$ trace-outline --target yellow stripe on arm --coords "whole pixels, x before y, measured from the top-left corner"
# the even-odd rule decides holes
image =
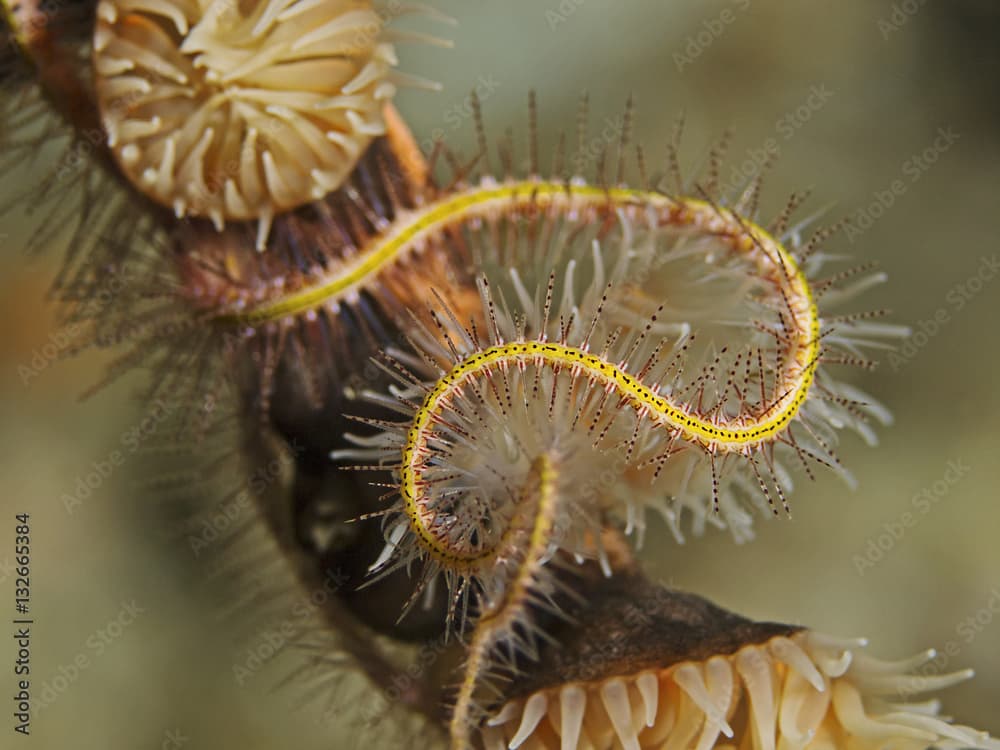
[[[255,325],[302,313],[344,298],[424,241],[439,234],[447,227],[475,219],[481,219],[498,210],[520,210],[532,206],[543,208],[564,208],[567,212],[588,207],[648,206],[671,211],[668,223],[678,226],[692,225],[702,229],[745,240],[742,250],[751,252],[759,246],[776,257],[762,259],[776,266],[776,273],[788,270],[797,293],[809,296],[808,286],[791,255],[762,229],[739,219],[726,209],[715,207],[702,200],[687,198],[675,199],[656,192],[622,188],[605,189],[593,186],[526,180],[507,184],[470,187],[415,210],[402,213],[384,235],[376,239],[353,261],[318,283],[241,310],[224,311],[217,319],[233,324]]]
[[[546,207],[564,205],[569,209],[603,205],[652,204],[664,207],[674,202],[662,194],[644,191],[621,189],[606,190],[589,186],[579,186],[550,182],[522,181],[498,186],[472,187],[453,194],[415,210],[402,213],[384,235],[376,239],[352,262],[318,283],[241,311],[227,311],[219,316],[220,320],[236,324],[254,325],[302,313],[345,297],[422,242],[437,235],[447,227],[466,221],[483,217],[498,209],[518,210],[531,206]]]
[[[459,689],[449,728],[453,748],[462,749],[470,747],[469,735],[475,726],[474,695],[482,677],[489,669],[488,655],[522,617],[527,622],[526,611],[530,601],[530,594],[552,543],[560,501],[558,490],[558,473],[553,456],[543,452],[535,461],[529,474],[528,485],[519,512],[529,516],[531,533],[529,542],[511,580],[505,585],[502,599],[483,612],[478,621],[470,645],[462,683]]]
[[[433,555],[445,560],[451,555],[428,527],[421,510],[421,458],[429,449],[427,443],[435,413],[472,377],[517,362],[533,362],[539,365],[568,365],[583,371],[615,392],[624,402],[653,422],[712,453],[746,453],[765,442],[772,441],[788,428],[806,399],[814,379],[820,351],[820,320],[809,283],[792,255],[763,229],[728,210],[698,199],[674,199],[658,193],[625,189],[609,189],[553,183],[525,181],[501,186],[469,189],[439,204],[433,204],[385,240],[378,253],[390,253],[425,236],[440,223],[451,223],[486,214],[493,208],[528,205],[549,206],[563,204],[568,209],[594,205],[650,205],[668,211],[662,222],[675,226],[689,226],[729,241],[735,251],[753,261],[762,280],[778,288],[791,313],[790,347],[784,373],[780,373],[774,389],[781,396],[762,414],[740,413],[728,418],[710,419],[696,413],[683,404],[657,392],[616,365],[579,348],[556,343],[532,341],[499,344],[468,355],[435,384],[416,413],[403,450],[400,474],[401,492],[412,527]]]
[[[794,390],[787,394],[759,420],[743,415],[716,421],[697,415],[680,403],[660,394],[614,364],[581,349],[550,342],[522,342],[498,345],[475,353],[459,363],[444,377],[438,381],[416,413],[402,455],[401,492],[412,526],[431,548],[440,548],[440,541],[427,527],[421,511],[418,470],[435,414],[467,381],[480,374],[486,373],[502,365],[527,361],[539,365],[568,365],[588,374],[596,381],[609,386],[635,411],[644,410],[650,420],[713,452],[744,452],[782,432],[796,415],[806,397],[813,378],[815,361],[804,369]]]

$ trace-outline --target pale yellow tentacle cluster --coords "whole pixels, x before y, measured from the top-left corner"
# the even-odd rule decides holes
[[[369,0],[100,0],[93,46],[98,100],[109,146],[123,171],[139,190],[182,215],[208,217],[220,228],[226,220],[260,219],[258,246],[263,247],[274,215],[321,197],[340,186],[372,138],[384,132],[382,105],[395,93],[390,73],[396,61],[392,46],[382,39],[383,20]]]
[[[914,671],[935,655],[931,652],[897,663],[877,660],[861,651],[864,641],[837,639],[805,630],[789,637],[776,637],[765,643],[745,646],[736,652],[589,683],[569,683],[510,701],[487,720],[483,733],[486,750],[597,750],[663,748],[707,750],[831,750],[835,748],[919,750],[932,746],[944,748],[1000,748],[1000,743],[982,732],[951,724],[938,715],[937,702],[909,703],[913,695],[947,686],[970,677],[967,671],[927,678]]]

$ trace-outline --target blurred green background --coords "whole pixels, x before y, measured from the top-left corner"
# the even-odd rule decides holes
[[[590,92],[593,132],[619,114],[630,92],[637,98],[637,137],[657,159],[677,113],[685,111],[688,166],[729,126],[736,133],[723,176],[769,143],[781,153],[764,195],[776,210],[792,190],[814,187],[813,207],[832,206],[827,216],[852,215],[864,231],[840,237],[831,247],[885,268],[891,282],[865,296],[868,307],[888,307],[915,331],[902,355],[870,374],[851,374],[855,382],[884,401],[897,417],[874,449],[847,435],[838,453],[860,482],[852,492],[827,471],[792,494],[794,519],[759,523],[759,540],[738,548],[717,531],[677,547],[658,526],[644,553],[658,577],[751,617],[803,623],[832,634],[869,636],[875,654],[895,659],[932,646],[944,653],[935,670],[977,669],[977,679],[941,693],[947,714],[1000,735],[1000,365],[997,194],[1000,178],[1000,12],[995,2],[847,2],[518,0],[499,3],[434,0],[433,5],[458,19],[454,51],[408,45],[400,51],[404,70],[444,83],[443,92],[404,91],[397,104],[421,141],[439,135],[472,151],[466,94],[478,87],[493,135],[514,124],[523,134],[528,89],[538,91],[543,146],[573,125],[579,94]],[[14,513],[29,512],[32,520],[33,678],[35,696],[46,683],[54,699],[33,718],[30,748],[328,748],[342,746],[332,730],[289,709],[290,699],[263,677],[240,687],[232,671],[246,651],[199,588],[188,549],[165,543],[161,522],[138,486],[130,436],[144,414],[129,396],[135,383],[121,382],[82,404],[75,397],[101,374],[105,359],[94,355],[56,364],[46,355],[61,331],[43,297],[53,264],[27,261],[17,253],[18,216],[7,217],[0,281],[0,613],[12,611]],[[83,501],[67,509],[66,496],[116,450],[124,457]],[[13,748],[8,700],[0,745]],[[10,668],[2,666],[4,696],[12,691]],[[15,654],[8,638],[0,662],[8,666]],[[438,29],[432,22],[408,20],[410,27]]]

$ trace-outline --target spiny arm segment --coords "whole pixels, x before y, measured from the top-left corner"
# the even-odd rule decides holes
[[[498,184],[491,180],[456,191],[414,210],[403,212],[390,227],[354,258],[317,283],[243,309],[228,309],[218,316],[219,321],[239,325],[255,325],[300,314],[347,297],[396,260],[453,226],[509,211],[556,210],[569,213],[590,208],[624,208],[651,209],[657,212],[661,223],[678,227],[690,226],[706,233],[731,239],[737,251],[753,254],[767,277],[790,287],[790,300],[800,302],[803,314],[808,315],[813,304],[809,287],[792,255],[762,229],[728,210],[695,198],[673,198],[658,192],[625,188],[605,188],[568,182],[537,181],[529,179]]]
[[[699,199],[675,199],[659,193],[626,189],[604,189],[571,184],[528,181],[467,191],[428,210],[427,216],[398,230],[393,241],[409,242],[431,226],[429,216],[448,223],[483,215],[513,203],[543,207],[556,206],[570,210],[599,205],[650,207],[657,211],[660,224],[692,228],[705,235],[719,238],[752,261],[761,280],[775,288],[775,295],[788,311],[784,366],[775,387],[776,399],[764,410],[743,410],[729,417],[720,411],[703,414],[683,401],[646,384],[617,364],[591,353],[586,342],[580,347],[544,340],[494,341],[491,346],[470,352],[432,385],[414,416],[403,447],[400,474],[400,491],[411,526],[431,554],[443,563],[460,562],[432,528],[435,515],[425,507],[422,490],[428,443],[435,424],[435,416],[476,377],[513,366],[528,365],[568,369],[585,375],[622,399],[622,403],[668,432],[671,441],[681,438],[711,455],[733,453],[751,456],[754,450],[783,436],[809,395],[820,357],[820,318],[809,283],[793,256],[763,229],[727,209]]]
[[[470,747],[470,732],[476,724],[475,691],[490,668],[490,653],[502,642],[506,641],[513,649],[514,641],[524,637],[516,635],[515,626],[518,622],[528,622],[527,607],[531,600],[532,592],[537,592],[543,567],[553,541],[560,501],[558,486],[559,471],[552,455],[543,452],[533,463],[519,513],[525,516],[525,526],[531,531],[527,547],[515,564],[512,577],[504,588],[500,600],[486,603],[471,641],[463,681],[459,689],[449,728],[453,750],[461,750]]]

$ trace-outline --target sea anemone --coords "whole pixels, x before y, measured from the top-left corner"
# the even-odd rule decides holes
[[[101,119],[115,159],[136,188],[176,213],[210,218],[220,230],[226,220],[259,219],[258,248],[263,249],[274,215],[322,197],[341,185],[372,138],[384,132],[382,105],[395,94],[391,70],[396,61],[392,45],[383,40],[383,20],[369,0],[261,0],[239,3],[228,0],[173,2],[130,0],[100,0],[94,37],[94,66]]]
[[[481,301],[480,309],[452,309],[434,288],[429,303],[433,324],[402,320],[417,355],[396,346],[385,369],[397,379],[398,389],[388,395],[368,390],[365,399],[407,417],[403,421],[367,420],[378,435],[351,437],[357,447],[334,451],[337,460],[370,462],[372,470],[396,469],[401,499],[384,514],[387,546],[373,568],[385,572],[427,559],[421,586],[443,571],[459,596],[469,580],[488,587],[493,567],[472,571],[454,563],[483,555],[502,539],[535,459],[554,450],[560,457],[560,471],[577,484],[564,508],[569,549],[613,517],[641,540],[648,507],[662,512],[678,539],[689,521],[698,532],[708,522],[730,529],[738,541],[752,537],[751,504],[777,514],[792,484],[785,460],[826,464],[843,471],[832,449],[838,428],[850,427],[873,440],[866,418],[888,419],[885,410],[829,376],[825,362],[865,363],[856,353],[901,329],[867,322],[864,315],[839,319],[819,313],[819,295],[836,296],[836,278],[814,282],[825,232],[808,242],[786,228],[790,208],[768,230],[756,223],[753,201],[675,196],[647,187],[627,188],[533,175],[526,178],[485,176],[421,206],[387,229],[385,247],[441,245],[463,250],[475,260]],[[696,351],[691,339],[699,333],[709,342]],[[654,298],[668,301],[649,311],[642,306]]]
[[[588,610],[572,636],[561,635],[559,644],[504,688],[514,695],[482,722],[482,738],[487,750],[524,748],[534,750],[609,750],[737,748],[759,750],[789,749],[921,750],[932,745],[942,748],[1000,748],[1000,743],[984,733],[948,722],[936,700],[911,702],[916,695],[947,687],[970,677],[971,669],[941,675],[921,667],[936,656],[932,650],[897,662],[882,661],[864,653],[865,640],[836,638],[793,626],[748,621],[695,596],[652,586],[635,575],[626,575],[588,590]],[[533,683],[548,681],[546,687],[534,688]]]

